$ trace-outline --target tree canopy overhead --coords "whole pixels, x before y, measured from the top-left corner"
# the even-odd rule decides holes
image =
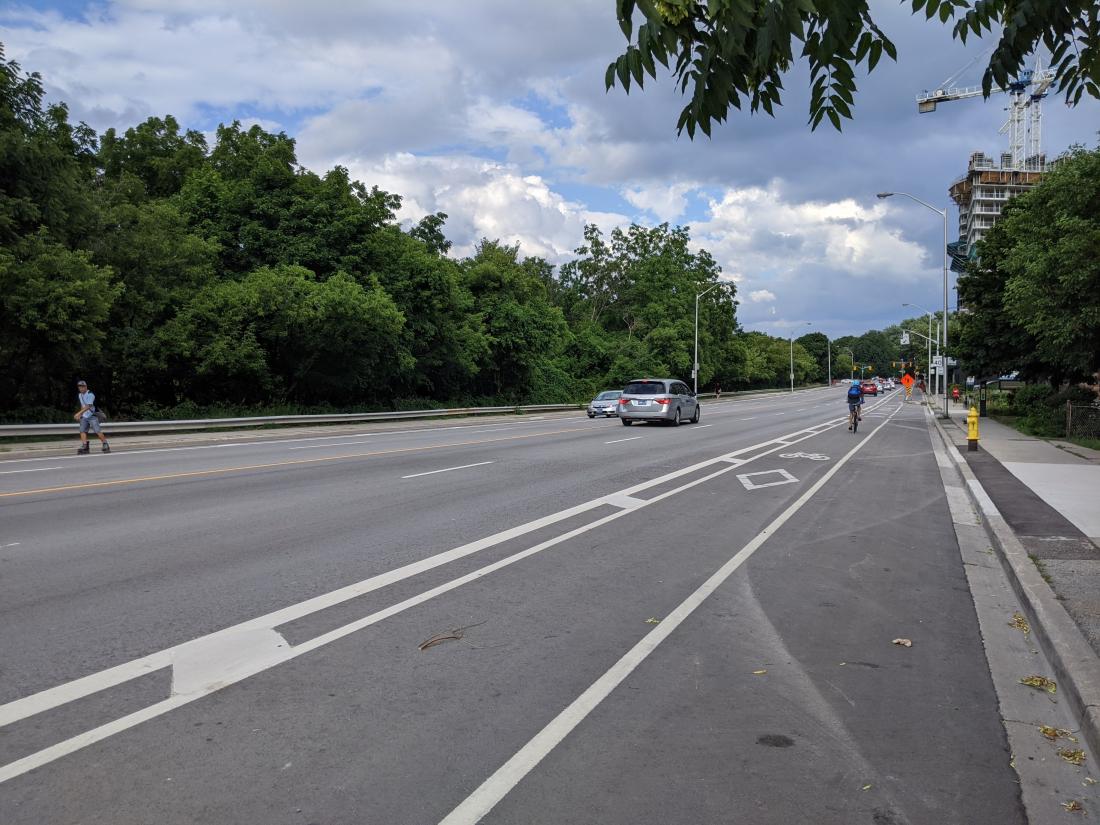
[[[863,62],[872,72],[884,54],[897,60],[896,47],[873,19],[869,0],[615,0],[617,19],[629,46],[607,69],[605,83],[608,90],[618,83],[628,92],[632,83],[642,88],[646,75],[656,79],[658,63],[670,71],[689,100],[681,112],[676,127],[693,138],[697,128],[709,137],[714,124],[725,122],[731,108],[771,113],[782,104],[783,77],[797,61],[804,60],[810,71],[811,93],[809,123],[815,130],[825,118],[839,131],[843,119],[851,119],[856,90],[855,71]],[[1100,7],[1092,0],[911,0],[913,13],[953,23],[952,36],[962,41],[1001,31],[981,81],[986,98],[994,88],[1006,88],[1038,47],[1043,46],[1050,52],[1056,90],[1075,106],[1085,93],[1100,100]],[[635,26],[636,10],[644,21]]]

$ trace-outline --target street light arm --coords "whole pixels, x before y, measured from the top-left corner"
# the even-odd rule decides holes
[[[896,195],[906,197],[928,208],[945,218],[947,214],[947,210],[941,210],[930,204],[906,192],[885,192],[883,193],[878,193],[877,197],[881,199]]]
[[[696,300],[697,300],[716,288],[723,285],[722,281],[714,284],[710,287],[702,292],[696,295]]]
[[[902,331],[909,334],[913,334],[917,335],[922,338],[929,341],[935,342],[935,339],[922,333],[912,329],[902,328]]]

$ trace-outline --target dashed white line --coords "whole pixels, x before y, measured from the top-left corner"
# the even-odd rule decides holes
[[[20,546],[20,542],[12,542],[14,543],[3,544],[5,545],[0,545],[0,549],[4,549],[17,546]]]
[[[626,441],[637,440],[642,438],[642,436],[636,436],[611,441],[603,442],[606,444],[612,444],[624,442]]]
[[[451,471],[487,465],[495,462],[491,461],[486,461],[477,463],[441,469],[420,473],[403,476],[400,478],[404,479],[408,479]]]
[[[59,466],[48,467],[14,470],[0,471],[0,475],[43,471],[63,469],[63,468]]]

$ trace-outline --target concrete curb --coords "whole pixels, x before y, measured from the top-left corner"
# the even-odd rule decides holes
[[[984,529],[1000,559],[1014,591],[1022,603],[1032,630],[1040,640],[1053,666],[1059,690],[1067,699],[1082,725],[1081,732],[1093,755],[1100,755],[1100,660],[1080,629],[1062,605],[1030,559],[1026,550],[956,448],[955,443],[938,418],[933,417],[936,428],[964,481],[968,496],[981,516]]]

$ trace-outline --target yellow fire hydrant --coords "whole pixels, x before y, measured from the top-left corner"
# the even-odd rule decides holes
[[[979,414],[976,406],[972,405],[968,413],[967,420],[968,442],[968,451],[978,451],[979,429]]]

